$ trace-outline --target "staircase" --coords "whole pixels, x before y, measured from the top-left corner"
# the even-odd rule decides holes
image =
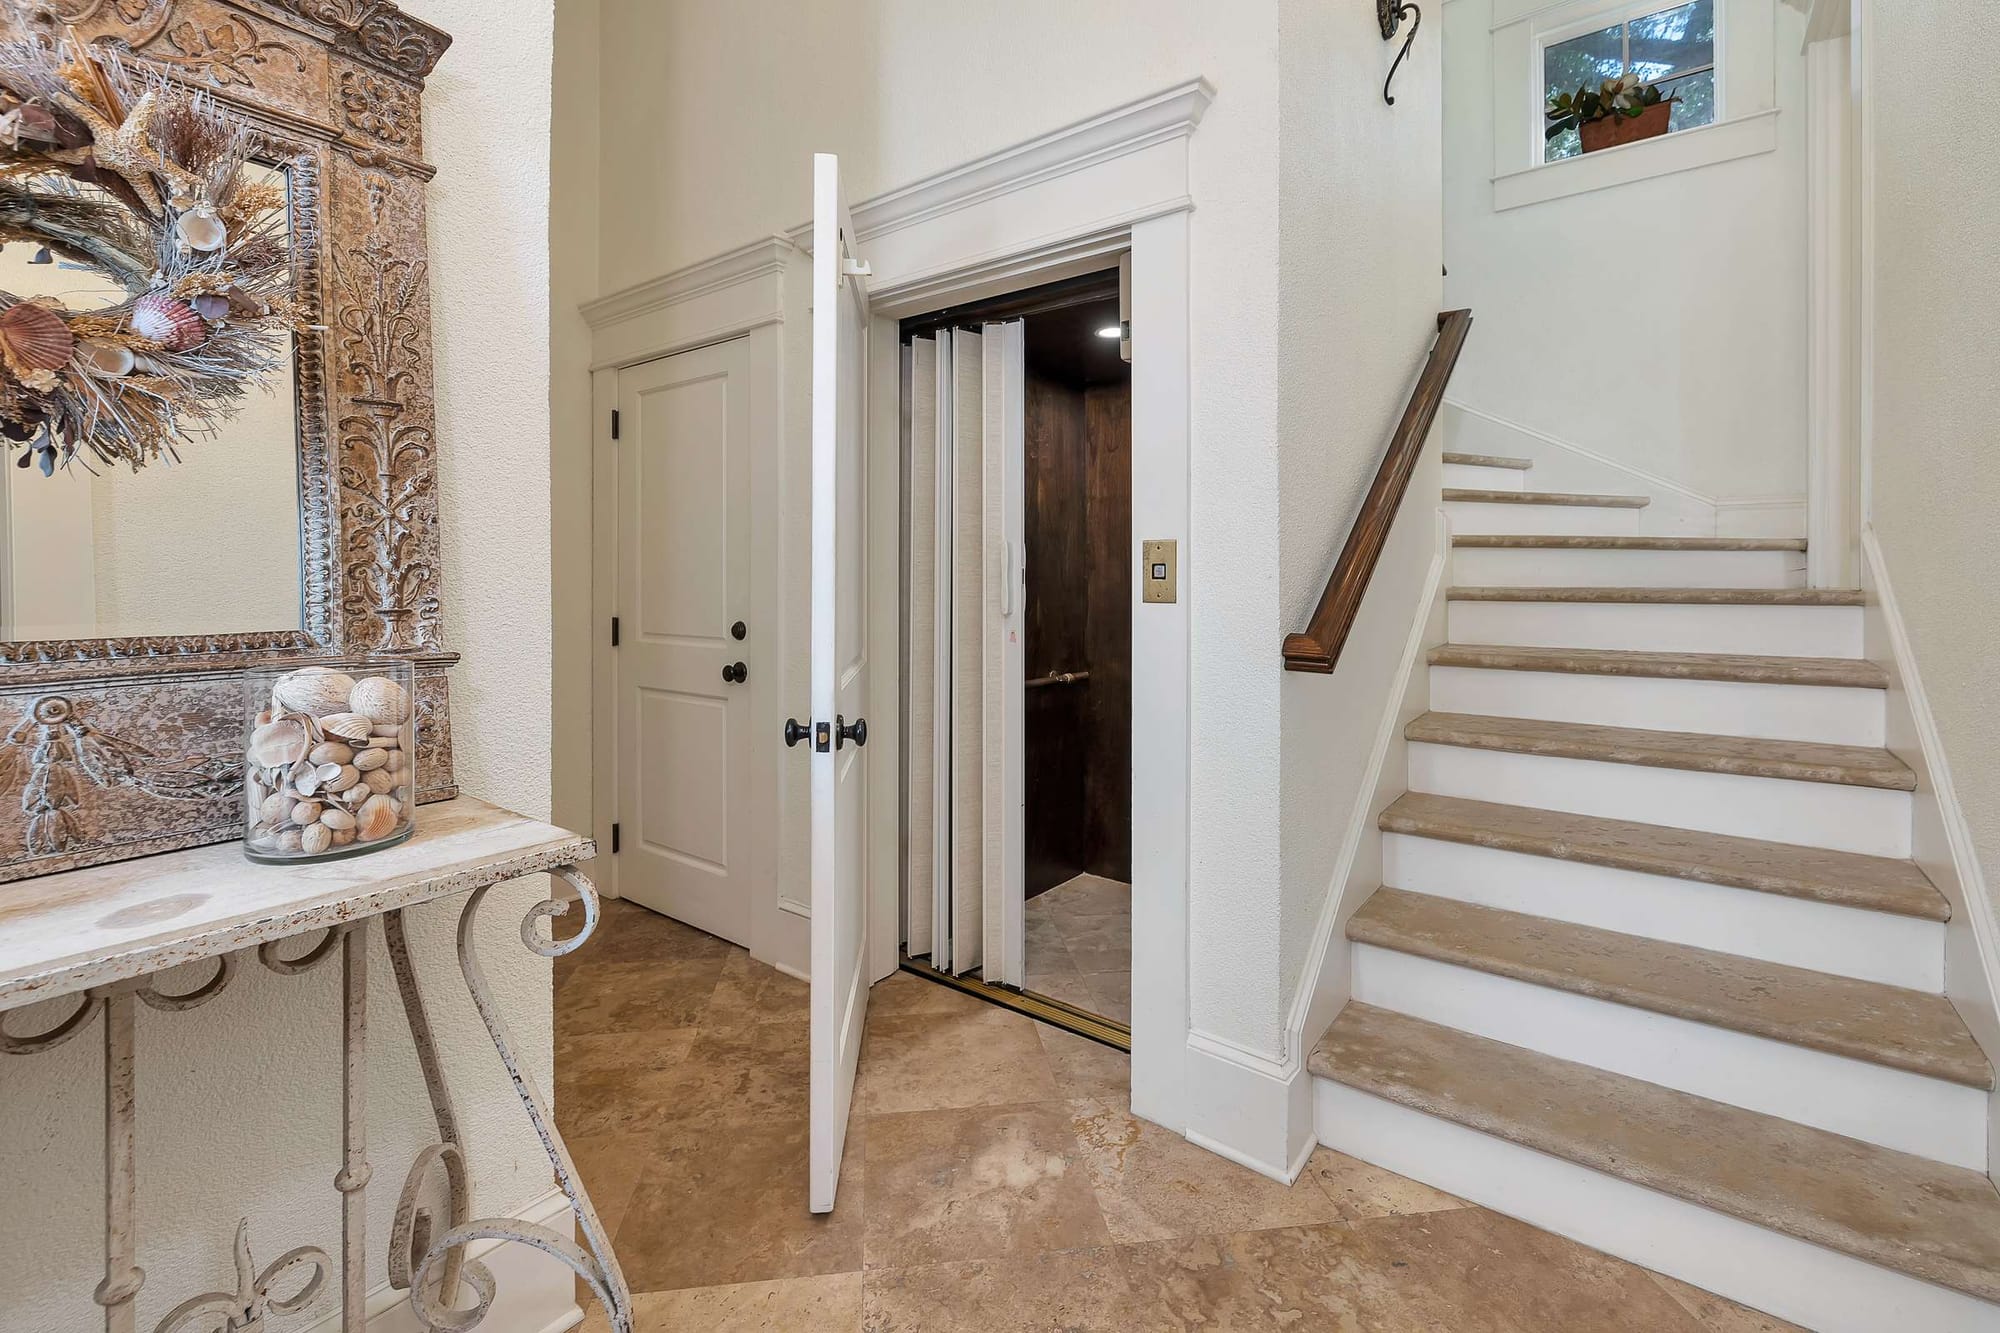
[[[1318,1138],[1333,1147],[1816,1329],[2000,1330],[2000,1197],[1985,1172],[1993,1068],[1944,994],[1946,901],[1910,860],[1914,773],[1884,747],[1887,678],[1862,656],[1861,594],[1804,588],[1804,541],[1642,536],[1644,497],[1534,492],[1528,460],[1446,454],[1444,497],[1454,530],[1447,642],[1428,658],[1431,709],[1408,726],[1408,791],[1381,816],[1383,884],[1348,922],[1353,998],[1311,1054]]]

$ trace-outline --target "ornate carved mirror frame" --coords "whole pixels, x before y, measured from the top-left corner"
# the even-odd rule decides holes
[[[454,796],[447,676],[458,655],[443,650],[425,196],[434,169],[422,160],[421,88],[451,39],[381,0],[7,0],[0,8],[0,38],[55,37],[65,28],[211,92],[253,122],[290,178],[294,284],[317,329],[299,336],[296,356],[303,628],[272,633],[3,643],[0,654],[0,881],[240,837],[240,679],[244,669],[275,660],[387,653],[417,660],[420,801]]]

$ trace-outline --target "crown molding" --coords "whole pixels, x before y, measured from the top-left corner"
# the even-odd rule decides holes
[[[591,329],[602,328],[692,300],[758,278],[781,272],[794,247],[784,235],[770,235],[723,253],[583,303],[578,309]]]
[[[1200,77],[858,203],[850,209],[857,239],[865,241],[943,216],[1192,133],[1214,97],[1214,88]],[[809,220],[788,230],[787,238],[800,249],[810,250],[813,232]]]

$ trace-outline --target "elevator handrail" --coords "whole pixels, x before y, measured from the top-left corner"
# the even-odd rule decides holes
[[[1326,674],[1334,670],[1432,427],[1472,322],[1471,310],[1463,309],[1438,314],[1439,334],[1305,632],[1288,635],[1281,646],[1285,669]]]

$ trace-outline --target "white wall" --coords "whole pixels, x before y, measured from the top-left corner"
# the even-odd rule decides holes
[[[2000,342],[2000,173],[1989,145],[1959,131],[1909,97],[1914,87],[1948,87],[1983,74],[1981,53],[2000,40],[2000,11],[1928,0],[1888,5],[1871,0],[1866,20],[1866,100],[1874,173],[1872,229],[1873,369],[1863,388],[1873,410],[1863,429],[1870,442],[1868,517],[1879,543],[1988,892],[2000,887],[2000,710],[1994,706],[1994,662],[2000,659],[2000,596],[1994,589],[2000,562],[2000,469],[1995,467],[1995,442],[2000,439],[2000,381],[1993,372],[1993,350]],[[1939,24],[1951,24],[1952,41],[1934,41]]]
[[[1806,279],[1802,16],[1777,5],[1777,149],[1769,152],[1503,211],[1494,211],[1493,0],[1449,0],[1443,11],[1445,75],[1445,295],[1448,305],[1472,307],[1479,321],[1451,388],[1451,400],[1549,435],[1714,498],[1803,496],[1806,479]],[[1536,455],[1537,442],[1524,438],[1513,447]],[[1771,5],[1775,0],[1730,0],[1734,4]]]
[[[1283,83],[1280,336],[1281,531],[1280,596],[1285,631],[1304,630],[1437,331],[1442,291],[1440,45],[1437,29],[1425,26],[1395,79],[1396,106],[1382,101],[1382,75],[1402,43],[1384,44],[1372,8],[1287,0],[1281,19]],[[1393,543],[1372,587],[1408,605],[1387,615],[1388,632],[1355,635],[1333,677],[1294,674],[1283,677],[1283,873],[1276,1006],[1291,1004],[1374,738],[1374,718],[1394,703],[1389,693],[1429,554],[1438,475],[1434,462],[1417,474],[1405,511],[1417,538]],[[1259,645],[1267,673],[1277,670],[1278,637]]]
[[[430,216],[447,642],[466,656],[453,678],[458,781],[470,792],[536,815],[549,809],[549,582],[547,550],[548,440],[547,198],[551,8],[550,0],[411,0],[410,11],[455,35],[426,95],[428,154],[439,166]],[[251,965],[221,998],[191,1013],[139,1012],[139,1262],[148,1272],[137,1323],[149,1329],[180,1299],[233,1281],[229,1247],[236,1218],[247,1215],[260,1263],[303,1243],[338,1253],[339,968],[281,979]],[[95,1328],[102,1317],[89,1295],[101,1276],[101,1059],[94,1034],[43,1055],[7,1058],[0,1075],[0,1200],[0,1331],[14,1333]],[[544,1159],[456,976],[451,941],[456,912],[448,904],[417,913],[411,931],[470,1152],[475,1210],[510,1214],[551,1186]],[[404,1169],[434,1131],[378,931],[373,957],[370,1150],[377,1172],[370,1190],[371,1284],[384,1280],[383,1249]],[[492,896],[480,941],[489,979],[535,1079],[547,1090],[551,1056],[549,965],[522,950],[515,931],[541,886],[524,882]],[[333,1309],[330,1292],[313,1306],[314,1317]]]

